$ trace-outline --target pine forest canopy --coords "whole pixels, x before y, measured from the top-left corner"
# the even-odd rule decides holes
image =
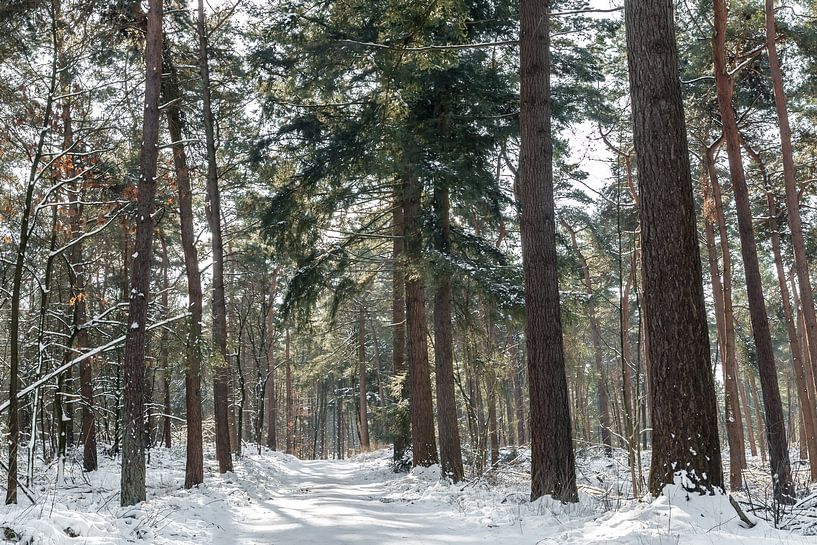
[[[121,505],[146,500],[146,456],[180,441],[185,448],[185,489],[205,482],[205,463],[214,456],[220,473],[232,472],[246,450],[280,450],[304,459],[342,459],[391,444],[395,471],[439,464],[441,478],[456,482],[489,474],[519,452],[530,452],[530,497],[579,502],[576,464],[590,455],[627,457],[627,494],[659,496],[673,482],[699,494],[743,493],[752,456],[761,456],[773,509],[787,509],[817,477],[817,371],[817,321],[812,283],[817,272],[817,4],[812,0],[495,0],[224,0],[9,0],[0,5],[0,343],[6,502],[34,501],[37,465],[76,459],[91,473],[106,459],[121,459]]]

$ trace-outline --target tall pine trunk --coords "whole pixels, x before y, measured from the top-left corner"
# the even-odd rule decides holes
[[[550,106],[550,75],[549,0],[520,0],[520,123],[519,198],[521,210],[520,224],[525,291],[526,329],[530,403],[531,454],[531,500],[550,494],[556,499],[571,502],[578,501],[568,389],[567,385],[559,299],[552,166],[553,143],[551,137]]]
[[[686,471],[691,485],[701,490],[721,489],[724,483],[718,434],[716,397],[711,365],[699,250],[684,116],[679,77],[672,0],[626,0],[625,21],[635,149],[637,158],[639,206],[642,234],[643,282],[643,304],[649,312],[645,327],[649,365],[649,394],[652,398],[651,413],[653,445],[649,489],[654,496],[660,495],[665,484],[673,484],[675,472]]]
[[[147,30],[145,50],[146,69],[145,100],[140,175],[138,190],[136,233],[129,300],[128,327],[125,345],[124,368],[124,402],[125,406],[120,501],[122,506],[130,506],[145,500],[144,399],[146,333],[150,283],[150,271],[154,222],[153,216],[158,154],[159,109],[162,68],[162,0],[150,0],[147,15]]]
[[[765,0],[766,45],[777,113],[782,155],[787,217],[790,229],[794,254],[794,266],[799,284],[805,328],[804,334],[807,342],[813,373],[817,375],[817,320],[814,305],[814,296],[808,269],[809,264],[800,215],[799,194],[796,183],[796,174],[791,137],[791,130],[788,117],[787,102],[776,46],[776,31],[774,9],[774,0]]]
[[[189,320],[185,356],[186,453],[185,488],[190,488],[203,482],[203,446],[201,377],[203,298],[194,227],[191,189],[188,164],[183,141],[184,128],[180,105],[181,97],[176,69],[166,47],[164,64],[167,75],[164,81],[164,101],[167,105],[168,127],[171,140],[179,203],[181,237],[187,283]]]
[[[433,405],[428,356],[422,257],[422,224],[421,209],[422,183],[414,174],[410,173],[404,177],[403,196],[405,255],[406,342],[410,399],[410,413],[413,465],[428,466],[438,463],[438,458],[433,419]]]
[[[787,446],[785,423],[777,378],[777,374],[770,329],[763,290],[752,219],[750,202],[741,155],[740,139],[732,99],[734,82],[728,71],[726,60],[726,45],[727,10],[725,0],[714,0],[715,28],[713,39],[713,53],[717,96],[727,151],[737,214],[750,316],[757,355],[758,367],[767,421],[767,437],[775,495],[778,500],[790,502],[794,495]]]
[[[218,185],[218,177],[215,138],[214,117],[212,112],[208,54],[208,39],[204,9],[204,0],[199,0],[197,27],[199,46],[199,68],[202,88],[203,122],[205,131],[207,166],[207,216],[211,234],[212,256],[212,321],[213,325],[212,338],[215,350],[214,373],[213,381],[216,443],[216,451],[220,474],[233,470],[230,437],[228,392],[230,373],[227,357],[227,323],[224,281],[224,252],[221,221],[220,192]]]
[[[453,342],[451,315],[451,302],[452,290],[450,276],[444,263],[440,263],[435,275],[434,313],[434,344],[436,391],[437,395],[437,419],[439,434],[441,470],[444,476],[456,483],[464,478],[454,385]],[[450,205],[448,188],[441,186],[434,186],[434,209],[438,224],[435,231],[435,247],[444,262],[450,251]]]

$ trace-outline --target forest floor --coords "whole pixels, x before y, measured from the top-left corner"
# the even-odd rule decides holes
[[[524,451],[482,478],[454,485],[440,482],[438,468],[417,468],[407,475],[391,472],[389,450],[380,450],[344,461],[303,461],[277,452],[246,453],[235,461],[235,472],[219,476],[208,452],[204,485],[189,491],[183,490],[184,454],[183,449],[152,449],[148,466],[148,501],[126,509],[118,505],[119,474],[117,461],[101,456],[102,469],[90,474],[82,474],[80,464],[70,463],[56,487],[56,467],[40,468],[34,489],[38,503],[0,507],[0,541],[28,544],[112,544],[135,543],[217,545],[389,545],[398,544],[435,545],[452,544],[536,545],[613,543],[631,545],[708,544],[729,545],[742,544],[817,543],[817,538],[794,534],[760,519],[753,529],[744,528],[725,497],[690,497],[681,487],[668,487],[668,495],[652,501],[633,501],[620,492],[627,475],[620,460],[588,455],[578,457],[581,502],[568,506],[546,499],[528,502],[529,479]]]

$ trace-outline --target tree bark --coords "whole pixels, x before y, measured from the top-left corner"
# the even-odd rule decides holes
[[[452,291],[450,275],[443,262],[435,274],[434,315],[434,345],[437,404],[437,418],[440,447],[440,458],[442,474],[455,483],[463,479],[464,475],[454,387],[453,340],[451,314],[451,303]],[[437,222],[435,233],[435,247],[444,262],[450,254],[450,205],[448,188],[439,185],[434,187],[434,209]]]
[[[224,473],[233,470],[230,435],[228,390],[230,377],[230,372],[227,360],[227,324],[224,279],[224,252],[222,236],[220,197],[218,181],[214,120],[212,112],[208,54],[208,38],[204,10],[204,0],[199,0],[197,27],[199,46],[199,68],[202,86],[203,122],[205,133],[207,156],[207,216],[211,234],[212,256],[212,316],[213,326],[212,337],[215,353],[213,385],[216,438],[216,453],[219,465],[219,472]]]
[[[365,329],[366,323],[365,308],[361,305],[358,318],[358,364],[359,386],[359,430],[361,449],[367,452],[370,448],[368,417],[367,388],[367,382],[366,373],[367,369],[366,352],[366,342]]]
[[[717,406],[711,365],[700,261],[684,115],[679,78],[672,0],[628,0],[624,3],[635,148],[638,164],[638,188],[642,238],[643,278],[643,303],[650,315],[645,327],[649,365],[649,389],[653,435],[653,450],[649,487],[653,496],[661,495],[664,485],[673,483],[675,472],[685,471],[691,486],[702,491],[723,488],[723,477],[717,423]]]
[[[190,488],[203,482],[203,449],[201,381],[203,296],[194,229],[191,188],[188,163],[183,142],[184,126],[180,104],[181,96],[176,69],[165,42],[164,66],[168,76],[164,79],[163,98],[167,106],[167,118],[170,137],[173,143],[172,149],[179,203],[181,237],[187,283],[189,320],[185,356],[186,451],[185,488]]]
[[[809,460],[817,460],[817,439],[814,434],[817,429],[817,406],[815,402],[814,382],[808,371],[808,365],[805,360],[808,356],[803,354],[798,334],[784,267],[778,221],[778,211],[774,196],[765,166],[760,156],[747,144],[743,141],[744,148],[760,170],[766,189],[766,200],[769,217],[769,228],[775,262],[775,266],[792,362],[802,415],[801,435],[805,437]],[[812,481],[817,480],[817,463],[812,463],[810,467],[810,476]]]
[[[120,498],[122,506],[130,506],[145,500],[145,457],[143,437],[144,425],[144,398],[146,326],[150,286],[150,271],[154,220],[153,216],[158,154],[159,110],[162,64],[162,0],[150,0],[147,14],[145,103],[141,157],[140,179],[138,185],[137,221],[126,337],[124,363],[124,397],[125,407]]]
[[[814,296],[808,268],[809,264],[803,232],[799,206],[799,194],[796,182],[796,175],[787,106],[787,99],[784,88],[783,79],[776,48],[776,28],[774,10],[774,0],[765,0],[766,42],[780,136],[785,190],[786,209],[794,253],[794,265],[799,285],[805,329],[804,335],[807,341],[813,374],[817,374],[817,319],[814,306]]]
[[[713,53],[717,96],[727,151],[737,214],[750,315],[757,354],[758,367],[767,420],[767,436],[775,496],[780,501],[791,502],[794,497],[786,436],[785,422],[780,396],[769,323],[764,296],[754,233],[750,202],[743,165],[736,116],[732,105],[733,80],[728,71],[726,60],[726,45],[727,10],[725,0],[713,0],[715,19],[715,32],[713,38]]]
[[[578,501],[568,390],[567,386],[559,300],[552,167],[553,144],[551,137],[550,106],[550,73],[549,0],[520,0],[520,123],[519,198],[521,210],[520,224],[525,291],[526,327],[530,405],[531,451],[531,500],[547,495],[566,502]]]
[[[408,387],[406,373],[405,354],[406,348],[405,327],[405,319],[406,307],[405,301],[404,236],[404,219],[402,197],[397,189],[394,199],[392,217],[392,232],[393,236],[392,257],[393,264],[392,285],[392,364],[393,375],[402,385],[401,391],[395,393],[399,397],[393,423],[393,460],[397,467],[402,463],[405,452],[411,440],[410,420],[400,404],[408,398]]]
[[[421,181],[412,173],[407,173],[404,178],[402,199],[404,215],[405,294],[406,304],[406,346],[410,395],[410,413],[413,459],[413,465],[428,466],[438,463],[438,459],[433,418],[433,405],[428,356],[422,259],[422,219],[420,209],[423,186]],[[412,161],[414,156],[412,152],[408,152],[408,160]]]

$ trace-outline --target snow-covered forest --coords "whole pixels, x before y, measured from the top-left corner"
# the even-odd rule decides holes
[[[29,545],[86,543],[343,544],[800,544],[817,539],[817,270],[817,1],[807,0],[0,0],[0,486],[0,541]]]

